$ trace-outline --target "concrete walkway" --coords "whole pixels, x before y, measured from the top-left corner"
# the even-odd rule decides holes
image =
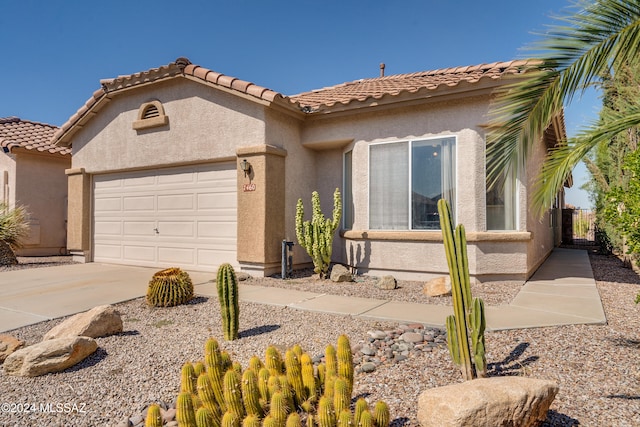
[[[90,263],[0,272],[0,332],[84,311],[99,305],[116,303],[144,296],[150,278],[157,269]],[[557,248],[528,282],[509,305],[486,307],[487,329],[496,330],[575,324],[605,324],[606,319],[586,251]],[[414,322],[443,329],[446,316],[452,312],[452,307],[341,296],[277,288],[240,284],[240,297],[241,301],[283,306],[301,310],[326,312],[396,322]],[[212,284],[213,273],[190,272],[196,295],[215,296],[215,288]]]

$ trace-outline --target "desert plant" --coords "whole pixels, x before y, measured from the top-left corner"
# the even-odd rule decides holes
[[[332,246],[335,231],[339,224],[342,212],[342,205],[340,192],[337,187],[334,194],[333,218],[325,218],[321,210],[319,194],[315,191],[312,194],[312,220],[303,221],[304,211],[302,199],[298,200],[296,208],[295,229],[298,242],[306,251],[312,259],[314,266],[314,272],[318,274],[320,278],[326,278],[331,260]]]
[[[472,300],[471,295],[470,282],[466,244],[466,236],[464,226],[460,223],[454,230],[450,208],[447,200],[441,199],[438,202],[438,208],[445,249],[451,280],[454,315],[447,316],[446,323],[448,348],[453,361],[461,370],[463,378],[467,380],[486,376],[486,368],[484,338],[484,331],[486,326],[483,301],[478,298]],[[469,344],[471,334],[471,347]]]
[[[162,427],[163,423],[162,417],[161,415],[160,406],[156,404],[149,405],[145,422],[145,427]]]
[[[29,215],[26,208],[22,206],[17,206],[11,209],[6,203],[0,202],[0,240],[4,241],[14,249],[21,247],[21,240],[25,238],[29,233]]]
[[[223,264],[218,269],[216,282],[218,297],[220,303],[222,319],[224,338],[229,341],[238,339],[239,319],[238,288],[237,279],[233,267],[229,264]]]
[[[160,271],[154,274],[149,283],[146,297],[148,304],[157,307],[168,307],[183,304],[192,299],[194,290],[192,282],[188,274],[179,268],[172,267]]]
[[[320,384],[318,374],[311,369],[312,381],[307,377],[311,357],[298,346],[286,350],[284,362],[280,351],[272,345],[265,352],[265,363],[255,361],[240,374],[230,366],[238,366],[238,362],[224,363],[217,340],[210,338],[205,345],[205,362],[206,372],[201,373],[197,381],[197,395],[186,391],[179,393],[177,401],[177,419],[180,426],[263,427],[300,427],[304,420],[307,427],[357,427],[356,420],[362,420],[363,427],[389,427],[389,410],[385,402],[377,402],[372,413],[364,399],[359,399],[352,413],[350,407],[351,397],[347,379],[339,376],[338,371],[345,371],[344,367],[335,371],[330,378],[336,389],[328,396],[318,397],[316,384]],[[293,384],[302,384],[304,400],[297,396]],[[347,336],[340,336],[338,344],[339,349],[349,345]],[[191,369],[187,367],[182,371],[190,373]],[[219,393],[221,397],[216,396],[216,386]],[[262,365],[257,375],[255,370]],[[269,364],[274,365],[270,373]],[[266,363],[269,358],[273,363]]]

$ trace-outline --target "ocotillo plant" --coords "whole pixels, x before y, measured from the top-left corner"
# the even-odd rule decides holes
[[[319,194],[315,191],[312,194],[312,220],[303,221],[304,211],[302,199],[298,200],[296,208],[296,216],[295,220],[296,234],[299,243],[307,252],[312,259],[314,266],[314,271],[322,278],[326,278],[331,260],[332,246],[335,231],[339,224],[342,212],[342,205],[340,192],[337,187],[334,193],[334,199],[333,218],[325,218],[321,210]]]
[[[216,286],[221,309],[224,338],[229,341],[234,340],[238,338],[239,320],[238,288],[236,276],[233,267],[229,264],[223,264],[218,268]]]
[[[486,364],[484,342],[484,331],[486,326],[483,301],[479,298],[471,299],[471,295],[465,232],[464,226],[460,224],[454,229],[449,205],[443,198],[437,202],[446,255],[450,274],[454,314],[447,317],[446,321],[448,346],[452,359],[456,365],[460,367],[463,378],[467,380],[486,376]],[[469,335],[471,335],[471,347],[469,343]]]

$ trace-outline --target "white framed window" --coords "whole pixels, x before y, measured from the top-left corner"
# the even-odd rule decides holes
[[[486,226],[488,231],[517,230],[518,218],[518,171],[513,168],[508,172],[503,173],[498,182],[494,185],[492,189],[487,189],[486,198]]]
[[[445,198],[455,211],[456,156],[455,152],[456,136],[434,138],[375,144],[369,145],[369,228],[381,230],[439,230],[440,226],[437,203],[440,198]]]

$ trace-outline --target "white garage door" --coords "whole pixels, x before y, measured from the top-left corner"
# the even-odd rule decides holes
[[[236,171],[234,162],[100,175],[94,176],[94,261],[99,262],[156,267],[167,267],[171,266],[202,271],[215,271],[220,264],[227,262],[236,265],[237,218]]]

